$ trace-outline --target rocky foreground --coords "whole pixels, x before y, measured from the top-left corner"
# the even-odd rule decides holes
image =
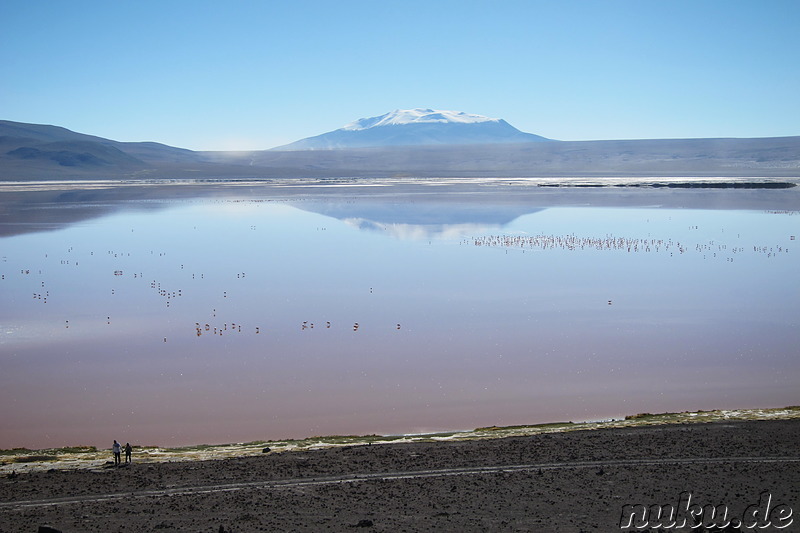
[[[208,461],[136,464],[120,468],[46,471],[9,475],[0,480],[0,533],[35,532],[46,525],[64,533],[91,531],[185,531],[213,533],[263,531],[534,531],[538,532],[623,531],[704,531],[704,527],[691,528],[693,510],[698,514],[704,505],[726,506],[728,516],[710,521],[707,510],[703,516],[709,531],[800,531],[800,419],[773,421],[726,422],[567,432],[488,440],[360,446]],[[639,511],[654,504],[675,506],[671,522],[664,506],[662,517],[640,515]]]

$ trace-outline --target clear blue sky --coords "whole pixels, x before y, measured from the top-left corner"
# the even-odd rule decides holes
[[[472,1],[468,0],[268,1],[57,1],[3,0],[0,4],[0,119],[60,125],[81,132],[124,141],[153,140],[191,149],[247,149],[268,148],[335,129],[357,118],[379,115],[398,108],[430,107],[504,118],[521,130],[563,140],[711,137],[755,137],[800,135],[800,0]]]

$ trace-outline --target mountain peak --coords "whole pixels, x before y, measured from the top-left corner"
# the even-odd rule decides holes
[[[417,108],[406,110],[396,110],[380,116],[359,119],[331,132],[303,139],[287,145],[275,148],[273,150],[336,150],[340,149],[403,146],[447,145],[517,143],[548,141],[548,139],[518,130],[504,120],[463,112]]]
[[[492,118],[480,115],[456,111],[415,108],[408,110],[396,110],[377,117],[363,118],[345,125],[341,130],[352,131],[359,131],[375,127],[394,125],[419,124],[425,123],[452,124],[471,124],[485,122],[500,122],[500,119]]]

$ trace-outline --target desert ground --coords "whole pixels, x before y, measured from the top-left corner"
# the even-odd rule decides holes
[[[0,533],[34,532],[45,524],[65,533],[89,531],[190,531],[194,532],[309,531],[509,531],[568,532],[620,531],[624,505],[680,504],[690,494],[692,504],[726,506],[728,520],[746,518],[741,531],[759,524],[759,531],[800,531],[799,517],[786,514],[800,508],[800,419],[786,420],[701,423],[576,431],[497,439],[354,446],[195,462],[136,463],[123,467],[38,471],[5,476],[0,482]],[[704,531],[704,527],[658,528],[651,525],[672,525],[650,521],[639,531]]]

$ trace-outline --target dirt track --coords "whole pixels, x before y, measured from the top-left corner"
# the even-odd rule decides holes
[[[220,531],[291,531],[350,530],[359,524],[366,531],[619,531],[623,504],[678,504],[680,494],[689,491],[697,504],[727,505],[731,517],[738,517],[766,491],[772,496],[772,506],[782,503],[797,511],[800,507],[800,420],[663,426],[575,432],[482,441],[365,446],[192,463],[135,464],[123,469],[37,472],[0,480],[0,532],[34,531],[44,523],[65,531]],[[799,517],[786,529],[765,528],[760,531],[799,531]]]

